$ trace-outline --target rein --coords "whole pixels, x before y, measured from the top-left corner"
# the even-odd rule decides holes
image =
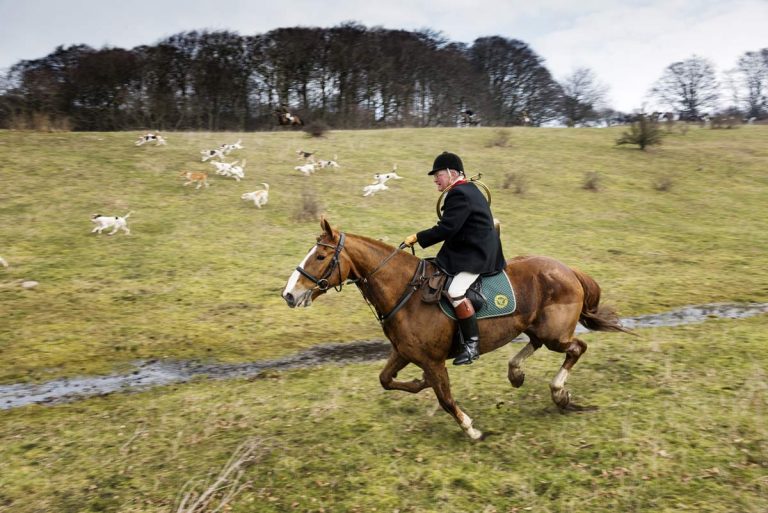
[[[381,314],[371,303],[362,291],[361,284],[372,285],[368,279],[377,272],[392,258],[401,250],[407,246],[403,243],[389,255],[372,271],[368,275],[357,280],[349,280],[357,285],[365,301],[375,314],[378,320],[382,325],[392,318],[408,301],[426,278],[424,272],[426,268],[426,262],[420,259],[416,271],[393,308],[385,314]],[[415,250],[411,245],[411,251],[415,256]]]
[[[381,314],[376,314],[380,324],[384,324],[390,319],[404,306],[426,278],[424,274],[426,267],[426,262],[420,259],[416,270],[413,277],[409,282],[406,289],[403,293],[398,301],[391,311],[383,315]]]
[[[339,241],[336,246],[318,241],[317,245],[333,248],[334,252],[331,263],[319,279],[298,265],[296,269],[299,273],[314,283],[317,289],[325,291],[331,288],[329,280],[335,269],[338,273],[340,283],[332,288],[338,292],[342,290],[343,284],[341,274],[341,267],[339,263],[339,256],[344,247],[346,235],[341,231]],[[426,278],[425,274],[426,262],[420,259],[413,277],[407,285],[405,290],[391,311],[385,314],[378,313],[366,296],[362,294],[365,301],[375,314],[379,322],[383,324],[393,317],[408,301]],[[402,244],[386,257],[369,273],[365,276],[357,279],[348,279],[347,283],[355,283],[362,292],[361,285],[371,286],[370,278],[380,270],[401,250],[405,248],[406,244]],[[415,256],[415,250],[411,246],[411,251]]]

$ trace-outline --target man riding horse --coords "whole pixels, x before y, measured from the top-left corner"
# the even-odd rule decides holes
[[[441,217],[435,226],[406,237],[404,243],[412,247],[417,241],[423,249],[440,242],[444,243],[436,257],[437,264],[453,278],[448,288],[448,294],[458,320],[463,345],[462,352],[453,360],[454,365],[470,364],[479,357],[479,333],[476,314],[472,303],[466,296],[467,289],[477,280],[478,276],[496,274],[504,269],[505,263],[499,233],[495,230],[493,217],[488,200],[477,187],[466,180],[463,163],[458,155],[446,151],[437,156],[429,173],[440,192],[446,191]]]

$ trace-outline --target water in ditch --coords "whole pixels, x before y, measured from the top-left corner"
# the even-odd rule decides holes
[[[40,384],[20,384],[0,385],[0,409],[8,409],[33,404],[53,404],[121,391],[142,390],[155,386],[186,382],[194,378],[204,376],[211,379],[220,379],[240,377],[252,377],[269,370],[282,370],[311,367],[315,365],[333,363],[341,364],[381,360],[386,358],[390,350],[389,341],[378,340],[319,345],[292,356],[277,359],[238,364],[221,364],[190,361],[153,360],[136,362],[134,371],[128,373],[89,377],[63,378]],[[668,312],[621,319],[623,326],[632,329],[666,327],[697,323],[716,318],[738,319],[768,313],[768,303],[748,303],[744,304],[711,304],[685,307]],[[576,333],[589,331],[579,325]]]

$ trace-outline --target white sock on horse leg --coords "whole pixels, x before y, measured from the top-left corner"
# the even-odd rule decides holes
[[[556,389],[562,389],[564,386],[567,379],[569,375],[569,371],[561,367],[551,383],[551,388]]]

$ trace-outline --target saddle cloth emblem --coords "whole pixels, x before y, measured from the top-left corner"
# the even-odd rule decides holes
[[[514,313],[516,306],[516,301],[515,294],[508,277],[503,271],[494,275],[482,277],[482,293],[487,299],[486,304],[480,310],[476,312],[478,319],[502,316]],[[451,304],[445,297],[442,297],[439,303],[440,307],[444,314],[452,319],[457,320]]]

